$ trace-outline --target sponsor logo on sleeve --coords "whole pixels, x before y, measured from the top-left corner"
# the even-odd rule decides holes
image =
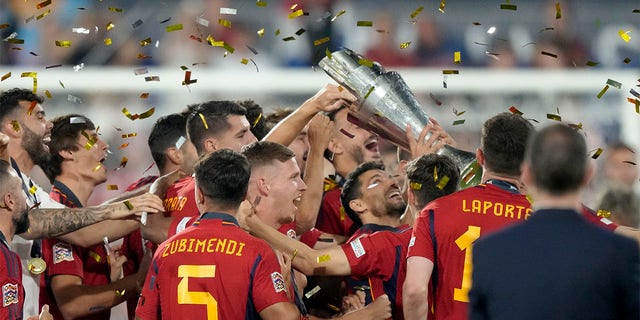
[[[366,252],[362,244],[361,243],[360,239],[353,240],[355,241],[350,242],[351,247],[354,253],[356,258],[358,258],[366,254]]]

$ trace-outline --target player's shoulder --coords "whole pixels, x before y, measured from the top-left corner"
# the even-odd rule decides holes
[[[167,193],[171,191],[176,192],[183,189],[190,188],[194,188],[195,186],[195,179],[193,175],[191,175],[183,178],[177,181],[173,184],[167,189]]]

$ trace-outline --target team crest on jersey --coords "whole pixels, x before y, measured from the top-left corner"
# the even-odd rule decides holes
[[[65,261],[74,261],[74,259],[71,247],[69,244],[59,242],[54,245],[53,246],[53,252],[54,264],[56,264]]]
[[[286,291],[285,283],[282,275],[278,272],[274,272],[271,274],[271,278],[274,286],[274,289],[276,293],[284,291]]]
[[[19,289],[18,284],[8,283],[2,286],[3,307],[7,307],[12,304],[18,304],[19,300],[18,295],[19,297]]]
[[[360,239],[356,239],[356,240],[350,242],[351,247],[354,253],[356,258],[358,258],[366,254],[366,252],[362,244],[361,243]]]
[[[415,237],[414,235],[413,237],[411,237],[408,247],[410,247],[414,246],[416,238]]]

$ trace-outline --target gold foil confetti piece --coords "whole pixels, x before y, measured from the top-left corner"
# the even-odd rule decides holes
[[[298,36],[299,36],[305,33],[307,31],[303,28],[301,28],[294,33]]]
[[[438,178],[437,168],[438,167],[434,166],[434,171],[433,175],[434,179],[434,182],[437,182]]]
[[[140,95],[140,99],[146,99],[148,98],[150,94],[148,93],[143,93]]]
[[[637,98],[640,98],[640,93],[639,93],[632,88],[631,87],[630,92],[631,94]]]
[[[559,2],[558,2],[555,4],[556,14],[555,18],[557,19],[561,19],[562,14],[561,13],[561,6]]]
[[[154,114],[155,110],[155,107],[153,107],[148,110],[140,114],[139,115],[139,119],[144,119],[149,117]]]
[[[340,11],[333,17],[332,17],[330,21],[333,22],[340,16],[344,14],[345,12],[346,14],[346,10],[342,10]]]
[[[234,53],[235,49],[230,45],[226,43],[224,43],[222,47],[230,53]]]
[[[439,7],[439,9],[438,9],[441,13],[445,13],[445,10],[446,0],[441,0]]]
[[[326,254],[317,257],[317,263],[322,263],[330,261],[331,259],[330,255]]]
[[[34,20],[35,19],[35,15],[33,15],[25,19],[25,24],[30,22]]]
[[[635,109],[636,113],[640,113],[640,100],[637,99],[627,98],[627,101],[635,105]]]
[[[416,190],[420,190],[422,188],[422,184],[417,182],[411,182],[409,185],[411,189]]]
[[[35,108],[37,104],[37,101],[33,100],[35,101],[31,101],[30,105],[28,109],[27,114],[29,116],[31,116],[33,111]]]
[[[29,193],[33,195],[34,194],[35,194],[37,190],[37,186],[34,185],[29,188]]]
[[[277,29],[274,34],[276,35],[274,36],[278,36],[280,33],[280,29]]]
[[[332,54],[327,47],[325,50],[326,57],[330,60],[332,60]]]
[[[423,11],[424,7],[422,6],[421,6],[417,8],[410,14],[410,18],[413,19],[417,16]]]
[[[541,54],[544,55],[549,56],[555,58],[559,57],[557,56],[559,55],[545,51],[541,51]]]
[[[123,168],[126,167],[126,166],[128,162],[128,158],[123,156],[121,160],[119,168]]]
[[[237,13],[237,9],[233,8],[229,8],[221,7],[219,13],[221,14],[236,15]]]
[[[365,94],[364,99],[365,101],[368,98],[371,93],[375,90],[375,86],[371,86],[367,93]]]
[[[598,65],[600,63],[592,61],[587,61],[586,64],[588,66],[593,67]]]
[[[20,125],[18,121],[16,120],[12,120],[11,123],[14,130],[15,131],[17,132],[20,131]]]
[[[625,31],[621,29],[621,30],[618,31],[618,34],[625,42],[629,42],[631,38],[628,33],[631,31]]]
[[[133,132],[135,133],[131,133],[123,134],[122,133],[121,138],[124,138],[122,139],[127,138],[136,137],[137,135],[137,133]]]
[[[71,45],[71,41],[69,40],[55,40],[55,45],[59,47],[70,47]]]
[[[6,23],[2,23],[4,24],[0,24],[0,29],[2,29],[10,27],[10,24]]]
[[[627,57],[622,61],[626,64],[629,64],[631,61],[631,59]]]
[[[23,39],[13,38],[9,38],[11,39],[6,39],[7,42],[13,44],[24,44],[24,40]]]
[[[286,42],[287,41],[291,41],[296,39],[292,36],[290,36],[282,39],[282,40]]]
[[[371,68],[372,66],[373,68],[373,61],[368,59],[366,59],[362,58],[358,60],[358,64],[361,65],[363,65]]]
[[[346,213],[344,209],[344,207],[340,206],[339,212],[340,216],[340,221],[345,221],[346,219]]]
[[[256,119],[254,121],[252,125],[252,128],[255,128],[258,123],[259,123],[262,118],[263,114],[261,112]]]
[[[208,129],[208,125],[204,116],[202,113],[198,113],[198,114],[202,121],[205,129]]]
[[[46,10],[46,11],[42,13],[37,16],[36,15],[36,20],[39,20],[45,17],[51,13],[51,10],[50,9]]]
[[[244,58],[242,58],[240,62],[241,63],[245,65],[247,65],[249,61],[248,59]]]
[[[262,28],[261,29],[257,31],[258,36],[260,37],[264,36],[265,32],[265,30],[266,29]]]
[[[149,45],[151,42],[152,41],[150,37],[145,39],[144,39],[140,41],[141,48],[142,47]]]
[[[258,55],[258,51],[254,48],[248,45],[244,45],[255,55]]]
[[[452,125],[454,126],[463,124],[465,123],[465,119],[461,119],[459,120],[455,120]]]
[[[262,7],[266,7],[267,5],[267,1],[258,0],[256,3],[257,6]]]
[[[116,12],[120,13],[124,11],[123,10],[122,8],[113,7],[109,7],[108,10],[112,12]]]
[[[90,137],[84,130],[80,132],[87,140],[87,141],[84,146],[85,149],[87,150],[91,150],[91,149],[95,144],[97,142],[97,138],[93,137]],[[95,168],[94,171],[97,171],[100,165],[97,165],[99,166]]]
[[[30,52],[28,53],[34,56],[38,56],[39,55],[34,52]]]
[[[91,251],[90,249],[89,254],[96,262],[100,263],[102,260],[102,258],[98,254],[93,251]]]
[[[455,51],[454,54],[454,63],[459,64],[461,60],[461,56],[460,51]]]
[[[561,116],[556,114],[547,114],[547,119],[553,120],[556,121],[561,121]]]
[[[443,70],[442,73],[446,75],[453,74],[459,74],[459,70]]]
[[[136,20],[132,25],[132,26],[134,29],[138,27],[143,24],[143,21],[140,19]]]
[[[501,4],[500,7],[501,10],[511,10],[515,11],[517,10],[517,6],[512,4]]]
[[[409,47],[411,43],[411,41],[406,41],[408,42],[404,42],[400,44],[400,49],[405,49]]]
[[[134,74],[137,75],[147,74],[148,72],[148,71],[147,67],[141,67],[143,68],[134,69]]]
[[[52,99],[52,95],[49,90],[45,90],[45,94],[48,99]]]
[[[602,148],[597,148],[594,153],[591,157],[592,159],[596,159],[602,154],[603,150]]]
[[[9,78],[10,76],[11,78],[11,72],[9,72],[5,74],[0,78],[0,81],[3,81]]]
[[[293,19],[303,15],[304,13],[302,9],[300,9],[295,11],[294,11],[289,14],[288,17],[289,19]]]
[[[453,108],[453,110],[452,110],[454,114],[454,115],[459,116],[460,116],[466,112],[467,111],[458,111],[457,109]]]
[[[12,47],[9,49],[14,50],[20,51],[23,50],[22,48],[18,47]]]
[[[34,93],[34,95],[37,91],[37,78],[33,78],[33,84],[32,93]]]
[[[108,185],[107,186],[107,190],[111,191],[118,190],[118,185],[114,184],[110,184]]]
[[[218,24],[223,26],[227,28],[231,28],[231,22],[229,20],[223,19],[218,19]]]
[[[180,68],[184,71],[190,69],[188,67],[183,65],[184,66],[180,66]]]
[[[313,44],[315,45],[313,46],[317,46],[327,42],[330,40],[330,37],[326,36],[328,37],[319,38],[321,39],[314,40]]]
[[[119,148],[119,149],[123,149],[129,146],[130,143],[124,143],[120,145]]]
[[[440,179],[436,185],[437,188],[441,190],[447,185],[450,179],[449,177],[445,175],[445,176],[442,177],[442,179]]]
[[[108,31],[115,27],[115,26],[112,22],[109,22],[108,24],[107,22],[106,29]]]
[[[37,76],[37,72],[24,72],[22,73],[21,74],[21,78],[27,77],[36,78]]]
[[[609,85],[618,89],[621,89],[621,85],[622,85],[621,83],[611,79],[608,79],[606,83]]]
[[[164,19],[159,22],[161,24],[168,22],[171,20],[171,17],[167,17],[169,18]],[[208,27],[208,24],[207,25]]]
[[[128,110],[125,106],[121,111],[126,117],[132,120],[133,120],[137,119],[138,115],[135,116],[135,119],[134,117]]]
[[[156,81],[160,81],[160,80],[159,76],[148,76],[146,77],[145,78],[145,82]]]
[[[635,9],[631,12],[636,13],[640,13],[640,9]]]
[[[65,87],[61,80],[59,80],[59,83],[62,88],[65,89]]]
[[[605,87],[598,93],[597,98],[599,99],[605,94],[609,87],[609,85],[605,85]]]
[[[509,109],[509,111],[513,113],[513,114],[522,115],[524,114],[515,107],[516,106],[511,106]]]
[[[112,39],[110,38],[105,38],[103,41],[106,46],[110,46],[112,43]]]
[[[600,209],[598,210],[597,211],[597,216],[601,218],[606,218],[608,219],[610,217],[611,213],[610,211]]]
[[[127,208],[128,210],[132,210],[134,207],[129,200],[125,200],[123,203]]]
[[[569,123],[568,126],[575,130],[579,130],[582,129],[583,125],[584,124],[580,123],[575,124]]]
[[[68,93],[67,99],[68,101],[79,104],[81,104],[84,102],[79,97],[69,94]]]
[[[371,27],[373,26],[373,22],[371,21],[357,21],[357,26],[360,27]]]

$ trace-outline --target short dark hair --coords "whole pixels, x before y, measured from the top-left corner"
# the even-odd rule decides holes
[[[176,113],[160,117],[154,124],[148,138],[148,145],[155,163],[159,169],[163,168],[167,160],[166,154],[166,150],[172,146],[174,146],[180,137],[186,138],[186,131],[187,115],[186,111],[181,113]]]
[[[69,114],[54,118],[52,121],[53,126],[51,130],[51,139],[48,144],[51,156],[48,165],[44,166],[43,170],[51,181],[61,174],[61,166],[64,159],[59,154],[60,151],[77,151],[81,146],[76,142],[84,130],[95,130],[95,126],[93,122],[85,116],[78,114]]]
[[[187,119],[187,129],[188,137],[193,144],[200,155],[204,153],[204,140],[209,137],[215,136],[229,128],[229,124],[226,118],[230,115],[235,115],[246,116],[246,109],[235,102],[231,101],[209,101],[200,104],[192,110]]]
[[[257,141],[243,147],[241,152],[247,159],[252,170],[259,167],[271,164],[275,161],[284,162],[295,157],[295,153],[287,147],[277,143],[268,141]]]
[[[512,176],[518,176],[521,174],[520,167],[524,157],[527,140],[531,133],[534,132],[534,128],[529,121],[519,115],[511,113],[505,112],[497,115],[486,121],[483,126],[481,138],[481,146],[485,159],[485,166],[492,171],[499,174],[504,174]]]
[[[293,109],[289,108],[276,108],[273,112],[267,115],[265,119],[265,126],[267,130],[267,132],[271,130],[280,122],[287,117],[292,113],[293,113]]]
[[[556,124],[544,128],[537,133],[532,135],[527,146],[526,155],[526,161],[530,164],[534,180],[537,188],[556,194],[563,194],[569,192],[578,190],[582,185],[587,169],[588,163],[586,145],[585,139],[575,130],[564,124]]]
[[[431,154],[426,154],[408,163],[406,167],[407,177],[410,183],[409,187],[416,199],[418,207],[421,209],[431,201],[442,196],[450,194],[456,191],[460,177],[460,173],[454,161],[449,157],[445,155]],[[439,182],[443,181],[445,175],[450,180],[443,186],[438,186]]]
[[[349,202],[360,197],[362,195],[360,190],[362,183],[359,178],[364,173],[371,170],[385,170],[385,167],[383,163],[379,161],[369,161],[361,164],[354,170],[350,172],[342,188],[340,199],[343,208],[348,217],[358,225],[362,225],[362,221],[356,212],[349,207]]]
[[[201,189],[204,196],[211,200],[222,209],[237,210],[241,202],[245,199],[247,191],[250,174],[249,164],[244,156],[238,153],[228,149],[220,149],[204,156],[195,164],[195,179],[197,187]]]
[[[271,128],[267,128],[266,120],[262,107],[250,99],[245,100],[237,101],[237,103],[246,109],[246,117],[251,126],[250,130],[257,139],[258,140],[262,140],[266,136],[270,129]]]
[[[609,188],[604,192],[599,201],[597,208],[608,211],[610,212],[613,218],[621,218],[629,221],[632,227],[637,227],[640,223],[640,200],[633,190],[626,190],[618,188]]]
[[[5,186],[10,175],[10,170],[11,166],[9,162],[3,159],[0,159],[0,185]]]
[[[7,116],[16,110],[19,106],[19,101],[35,101],[40,104],[44,102],[43,97],[35,94],[30,90],[18,88],[14,88],[0,93],[0,122],[3,122]]]

